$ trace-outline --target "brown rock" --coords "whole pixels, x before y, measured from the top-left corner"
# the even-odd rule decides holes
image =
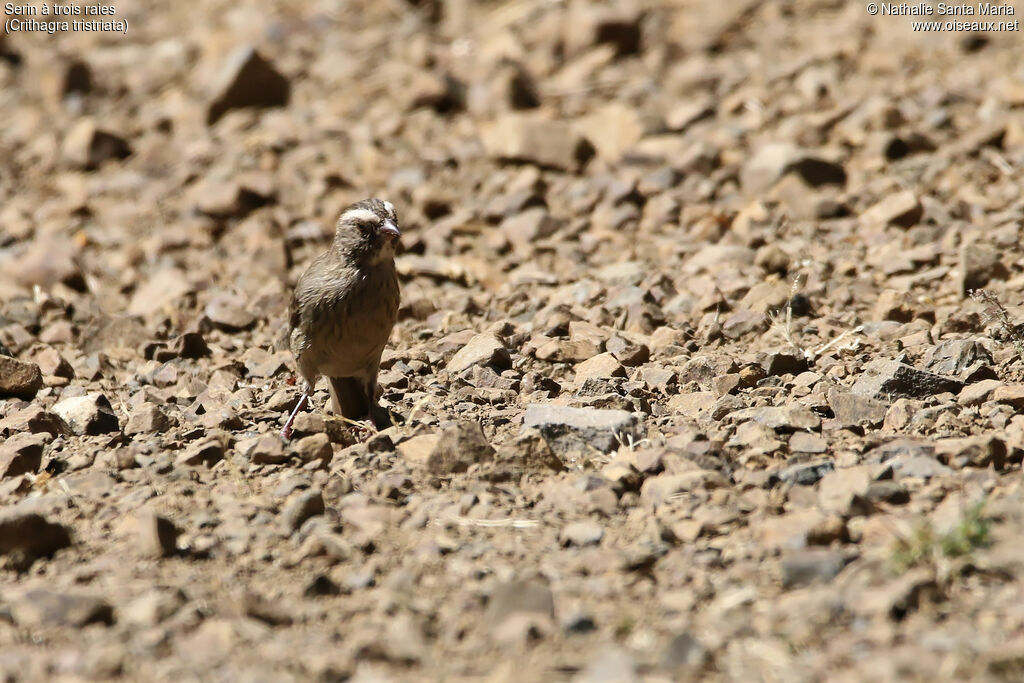
[[[53,412],[64,420],[75,434],[84,435],[95,435],[118,431],[120,427],[119,421],[109,401],[104,394],[92,393],[87,395],[63,399],[53,406]]]
[[[48,433],[54,435],[70,435],[72,431],[68,425],[61,417],[38,406],[33,405],[23,410],[14,413],[0,421],[0,434],[7,434],[26,431],[34,434],[41,433]]]
[[[12,602],[12,615],[16,623],[23,628],[34,629],[59,626],[77,628],[96,623],[109,625],[114,622],[112,606],[102,598],[90,595],[66,593],[41,589],[32,589],[18,595]]]
[[[156,559],[173,555],[177,552],[176,544],[179,531],[175,525],[168,519],[162,516],[151,513],[139,513],[133,520],[136,536],[136,549],[142,556]]]
[[[863,373],[854,384],[851,390],[854,394],[878,399],[893,397],[922,398],[945,392],[958,393],[963,386],[963,382],[951,377],[947,377],[920,370],[904,363],[882,359],[868,362]]]
[[[47,439],[33,434],[15,434],[0,445],[0,479],[28,473],[34,474],[39,470]]]
[[[34,513],[28,513],[14,509],[0,510],[0,556],[6,556],[16,569],[25,569],[37,559],[51,557],[55,552],[72,544],[71,536],[67,528],[62,525],[51,522],[41,515]]]
[[[442,429],[437,441],[426,460],[427,470],[435,474],[452,474],[466,471],[472,464],[492,461],[496,452],[488,442],[479,423],[466,421],[452,422]]]
[[[70,130],[64,140],[63,147],[63,155],[66,161],[75,166],[88,170],[94,170],[108,160],[125,158],[131,155],[131,149],[124,139],[112,132],[99,128],[97,122],[91,118],[85,118],[78,121]]]
[[[287,529],[292,532],[297,531],[305,521],[312,517],[324,514],[326,508],[321,491],[316,489],[299,492],[294,496],[280,513],[281,519]]]
[[[213,96],[207,110],[207,123],[212,125],[230,110],[238,108],[286,106],[289,101],[291,88],[288,80],[281,74],[251,46],[240,46],[229,55],[212,89]]]
[[[33,363],[23,361],[4,355],[0,355],[0,397],[12,397],[30,399],[34,397],[43,384],[42,375],[39,366]]]
[[[613,354],[605,352],[592,357],[575,365],[574,369],[576,381],[581,382],[589,378],[597,378],[622,377],[626,376],[625,369]]]
[[[530,163],[543,167],[566,171],[576,171],[586,164],[594,154],[594,147],[567,123],[550,120],[533,114],[507,114],[483,130],[483,145],[490,156],[502,160]]]
[[[1016,411],[1024,410],[1024,385],[1017,384],[1011,385],[996,387],[992,393],[992,400],[1012,406]]]
[[[511,357],[501,340],[492,334],[486,332],[473,336],[451,359],[446,366],[449,373],[459,373],[473,366],[490,366],[499,370],[511,367]]]
[[[1009,276],[1009,271],[1002,261],[1004,251],[991,244],[975,241],[962,245],[960,251],[959,275],[960,295],[967,296],[971,291],[984,287],[992,280],[1006,280]]]
[[[125,426],[124,431],[126,435],[143,434],[158,434],[163,432],[171,426],[172,421],[161,407],[155,404],[147,403],[132,412]]]
[[[180,465],[196,466],[203,465],[210,466],[221,460],[224,455],[228,438],[226,434],[214,434],[191,444],[178,456],[176,462]]]
[[[870,226],[884,226],[892,224],[905,228],[909,228],[919,222],[923,216],[923,207],[914,193],[908,190],[890,195],[862,213],[861,218],[862,222]]]
[[[507,473],[509,479],[517,480],[529,474],[543,474],[562,471],[566,469],[564,464],[548,445],[539,431],[531,428],[517,435],[511,440],[501,445],[498,449],[494,460],[496,470]]]
[[[325,468],[331,461],[333,457],[333,449],[328,435],[324,433],[319,433],[304,437],[295,442],[294,449],[299,458],[305,463],[317,461]]]

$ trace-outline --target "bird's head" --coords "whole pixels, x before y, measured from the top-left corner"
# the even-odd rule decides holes
[[[343,210],[337,221],[334,246],[346,254],[358,258],[365,263],[376,263],[388,258],[393,258],[400,235],[396,213],[394,207],[390,202],[372,197],[355,203]]]

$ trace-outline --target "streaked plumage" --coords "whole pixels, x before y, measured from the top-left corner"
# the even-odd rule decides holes
[[[390,203],[377,199],[367,199],[351,205],[338,218],[334,240],[330,248],[314,260],[299,279],[291,303],[289,345],[306,385],[303,395],[282,431],[284,437],[289,439],[293,418],[305,404],[320,376],[328,376],[334,411],[352,420],[372,419],[379,424],[387,421],[377,406],[376,386],[380,358],[396,320],[399,306],[399,286],[393,258],[399,235],[394,207]]]

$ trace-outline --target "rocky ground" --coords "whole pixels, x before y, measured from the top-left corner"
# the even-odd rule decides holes
[[[128,33],[15,33],[0,38],[0,667],[4,680],[736,680],[1019,680],[1024,673],[1024,415],[1024,198],[1024,49],[1019,32],[914,34],[907,18],[868,16],[862,4],[837,1],[613,3],[567,0],[366,2],[117,4]],[[323,386],[287,445],[276,434],[298,397],[291,354],[280,344],[291,287],[310,259],[326,247],[337,211],[365,195],[393,200],[403,227],[401,318],[381,368],[382,400],[402,421],[376,434],[332,418]]]

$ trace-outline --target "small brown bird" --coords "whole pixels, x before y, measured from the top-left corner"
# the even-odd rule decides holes
[[[298,281],[290,306],[290,329],[289,344],[305,383],[304,392],[281,432],[283,438],[290,439],[294,418],[308,401],[320,376],[328,376],[334,412],[353,420],[371,419],[380,426],[389,421],[377,403],[377,378],[380,358],[397,318],[400,296],[394,257],[400,233],[394,206],[389,202],[374,198],[360,201],[346,208],[338,218],[332,246],[312,262]]]

